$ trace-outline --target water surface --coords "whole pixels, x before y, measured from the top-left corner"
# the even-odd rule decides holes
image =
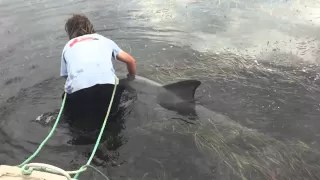
[[[111,38],[136,58],[139,74],[159,82],[168,83],[188,78],[201,80],[203,83],[196,93],[198,103],[239,123],[244,131],[250,128],[282,142],[288,140],[299,140],[311,146],[313,151],[319,150],[320,136],[319,119],[320,112],[318,60],[320,3],[315,0],[276,0],[243,1],[219,0],[215,1],[199,0],[123,0],[119,1],[101,0],[86,1],[74,0],[63,1],[33,0],[1,0],[0,5],[0,31],[2,39],[0,43],[0,142],[3,144],[0,149],[0,164],[16,165],[21,162],[33,152],[50,130],[50,125],[40,125],[33,120],[42,113],[56,111],[60,106],[64,80],[59,77],[60,58],[62,49],[67,40],[64,30],[65,20],[73,13],[84,13],[91,19],[98,33]],[[162,109],[151,100],[148,104],[138,103],[126,110],[122,118],[124,122],[110,129],[115,130],[112,138],[101,147],[94,164],[114,179],[242,179],[230,166],[223,165],[223,158],[213,159],[207,153],[197,149],[194,133],[179,133],[173,130],[172,119],[179,119],[175,113]],[[69,170],[77,168],[85,163],[93,146],[74,146],[67,143],[72,136],[63,122],[57,130],[56,134],[35,161],[49,163]],[[101,178],[91,171],[79,177],[86,178]],[[125,72],[125,66],[116,62],[117,72]],[[258,174],[255,179],[272,179]],[[311,154],[311,159],[318,159],[317,153]],[[274,175],[276,179],[287,179],[279,175]],[[290,179],[291,172],[282,172]],[[243,145],[251,143],[234,140]],[[311,165],[319,163],[304,160]],[[298,179],[304,176],[307,180],[309,175],[302,174]],[[247,179],[255,177],[246,174]],[[236,153],[236,148],[228,151]]]

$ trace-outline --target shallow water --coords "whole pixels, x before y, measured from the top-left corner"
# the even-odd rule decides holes
[[[318,54],[320,15],[319,11],[320,3],[315,0],[271,1],[273,0],[248,1],[165,0],[126,0],[118,1],[104,0],[82,1],[78,0],[60,1],[34,0],[30,1],[16,0],[1,0],[0,5],[0,31],[2,39],[0,43],[0,142],[4,145],[0,146],[0,164],[16,165],[21,162],[33,152],[50,130],[50,126],[41,125],[32,121],[41,114],[54,111],[60,107],[64,80],[58,77],[61,51],[67,40],[64,30],[64,23],[70,14],[82,12],[89,16],[98,32],[113,39],[124,49],[133,54],[137,61],[139,74],[160,82],[167,83],[185,78],[197,79],[204,82],[195,94],[200,104],[216,112],[223,114],[244,127],[255,129],[279,140],[298,139],[311,146],[315,150],[319,150],[320,136],[319,119],[320,111]],[[236,176],[231,176],[233,170],[221,167],[221,162],[208,158],[207,154],[196,148],[193,136],[148,128],[147,124],[156,124],[170,118],[176,118],[176,114],[159,108],[153,101],[146,99],[147,105],[140,102],[127,109],[123,118],[125,122],[117,127],[118,131],[112,137],[116,139],[104,144],[98,153],[94,164],[114,179],[242,179]],[[35,161],[50,163],[69,170],[77,168],[85,163],[92,146],[73,146],[67,143],[72,136],[65,124],[61,123],[55,135]],[[79,178],[101,179],[99,175],[90,171]],[[118,72],[124,72],[125,66],[116,63]]]

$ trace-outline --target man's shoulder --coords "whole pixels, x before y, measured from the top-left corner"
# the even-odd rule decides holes
[[[70,45],[74,40],[75,39],[77,38],[72,38],[74,39],[71,39],[65,44],[63,49],[62,52],[63,53],[68,49]]]
[[[68,41],[65,45],[62,52],[63,54],[69,47],[70,49],[70,44],[74,43],[75,39],[77,41],[78,38],[85,38],[89,37],[94,38],[98,40],[104,41],[104,42],[108,43],[108,44],[113,42],[112,40],[104,36],[97,33],[93,33],[95,34],[89,34],[74,38]]]

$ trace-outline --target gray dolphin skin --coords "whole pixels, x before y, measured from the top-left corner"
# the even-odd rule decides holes
[[[196,80],[185,80],[170,84],[166,85],[161,84],[141,76],[137,76],[133,81],[129,81],[125,79],[120,79],[120,85],[125,86],[128,90],[132,89],[136,92],[138,96],[144,94],[149,96],[149,98],[153,96],[155,99],[150,101],[155,101],[161,106],[166,109],[178,112],[179,114],[186,115],[196,115],[195,108],[195,102],[194,98],[195,92],[198,87],[201,83],[200,81]]]
[[[185,80],[165,85],[156,82],[141,76],[136,76],[135,80],[129,81],[125,79],[120,79],[120,85],[124,85],[128,89],[132,88],[137,93],[138,99],[146,100],[150,102],[156,102],[162,107],[168,110],[174,111],[182,115],[190,115],[194,116],[203,123],[208,122],[213,123],[223,124],[227,126],[239,126],[239,124],[225,116],[208,109],[201,105],[196,104],[194,98],[196,90],[201,84],[201,82],[197,80]],[[140,98],[139,95],[143,95],[148,94],[148,100],[145,98]],[[149,99],[153,96],[154,100]],[[146,104],[149,102],[145,102]]]
[[[278,140],[269,135],[254,129],[244,126],[224,115],[215,112],[201,105],[195,103],[194,96],[196,89],[200,86],[201,82],[196,80],[186,80],[166,85],[162,85],[144,77],[137,76],[136,79],[130,82],[123,81],[122,83],[128,84],[137,91],[137,98],[140,102],[144,101],[153,96],[154,100],[161,106],[166,109],[182,114],[188,112],[196,116],[192,122],[193,126],[184,126],[184,133],[189,133],[198,134],[203,143],[211,143],[199,145],[203,147],[209,147],[210,151],[216,152],[217,154],[226,152],[233,153],[237,153],[237,150],[233,151],[232,147],[236,144],[238,145],[238,150],[241,149],[238,153],[247,160],[251,158],[250,154],[246,154],[248,148],[252,150],[251,154],[260,154],[254,161],[261,161],[264,166],[272,169],[277,166],[272,161],[272,159],[280,159],[281,163],[292,163],[295,156],[294,153],[287,153],[291,151],[302,153],[301,157],[294,159],[300,162],[296,164],[294,168],[285,175],[294,177],[295,168],[301,170],[300,173],[305,171],[303,168],[306,164],[311,167],[312,162],[305,163],[304,158],[307,156],[314,155],[314,157],[319,158],[318,153],[314,151],[301,141],[297,142],[293,140],[289,142],[285,140],[278,141]],[[312,172],[309,176],[313,176],[318,172],[317,168],[314,169],[310,168],[304,172]],[[152,94],[145,98],[139,96],[139,94]],[[233,166],[236,166],[237,161],[233,161]],[[256,167],[250,166],[250,171]],[[281,169],[289,168],[284,165]],[[170,127],[167,122],[165,127]],[[230,147],[225,144],[229,143]],[[181,127],[175,126],[177,129]],[[143,102],[147,104],[149,102]],[[230,154],[225,155],[229,156]]]

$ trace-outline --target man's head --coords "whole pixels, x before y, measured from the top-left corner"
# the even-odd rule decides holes
[[[87,34],[90,34],[95,33],[93,26],[89,20],[85,15],[75,14],[70,18],[68,19],[65,25],[65,29],[69,37],[69,39],[73,39],[73,38]]]

